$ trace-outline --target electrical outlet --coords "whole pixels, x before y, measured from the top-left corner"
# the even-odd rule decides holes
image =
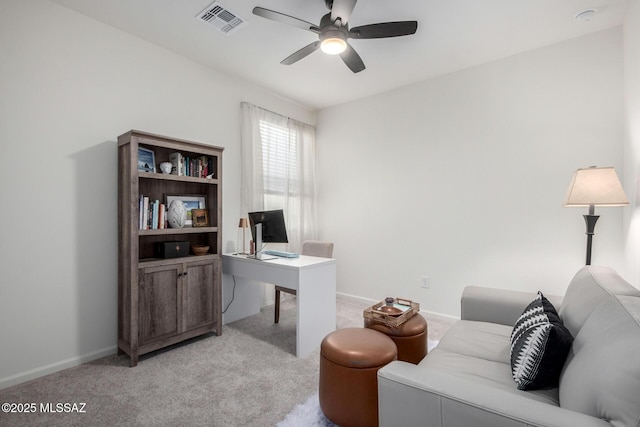
[[[430,277],[428,276],[422,276],[421,279],[421,287],[425,289],[429,289],[431,288]]]

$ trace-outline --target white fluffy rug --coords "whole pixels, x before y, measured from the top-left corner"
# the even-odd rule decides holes
[[[339,427],[325,417],[320,408],[319,399],[319,395],[316,393],[307,399],[305,403],[298,405],[288,414],[284,420],[277,424],[277,427]],[[428,340],[428,350],[431,351],[438,343],[438,341]]]
[[[277,427],[338,427],[325,417],[320,408],[319,401],[319,396],[316,392],[313,396],[309,397],[305,403],[296,406],[292,412],[288,414],[284,420],[277,424]]]

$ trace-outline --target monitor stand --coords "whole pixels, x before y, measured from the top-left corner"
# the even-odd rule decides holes
[[[255,225],[255,259],[259,259],[258,260],[262,259],[262,225],[263,224],[259,223]]]

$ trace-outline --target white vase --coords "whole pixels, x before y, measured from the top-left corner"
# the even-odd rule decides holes
[[[184,204],[181,200],[173,200],[168,207],[167,216],[169,227],[174,228],[183,228],[186,222],[187,213],[186,208]]]

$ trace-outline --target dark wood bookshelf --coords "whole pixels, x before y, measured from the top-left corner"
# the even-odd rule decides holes
[[[221,287],[221,231],[222,208],[221,204],[222,148],[205,144],[133,130],[118,137],[118,244],[119,248],[118,285],[118,352],[129,355],[131,367],[138,363],[139,356],[199,335],[214,332],[217,336],[222,333]],[[198,227],[140,229],[140,195],[165,203],[166,195],[204,196],[210,226]],[[210,160],[212,178],[138,171],[138,148],[153,150],[157,172],[160,163],[169,161],[172,153],[178,152],[192,158],[203,156]],[[209,245],[209,251],[204,255],[189,255],[176,258],[158,258],[158,245],[174,241],[186,241],[191,245]]]

